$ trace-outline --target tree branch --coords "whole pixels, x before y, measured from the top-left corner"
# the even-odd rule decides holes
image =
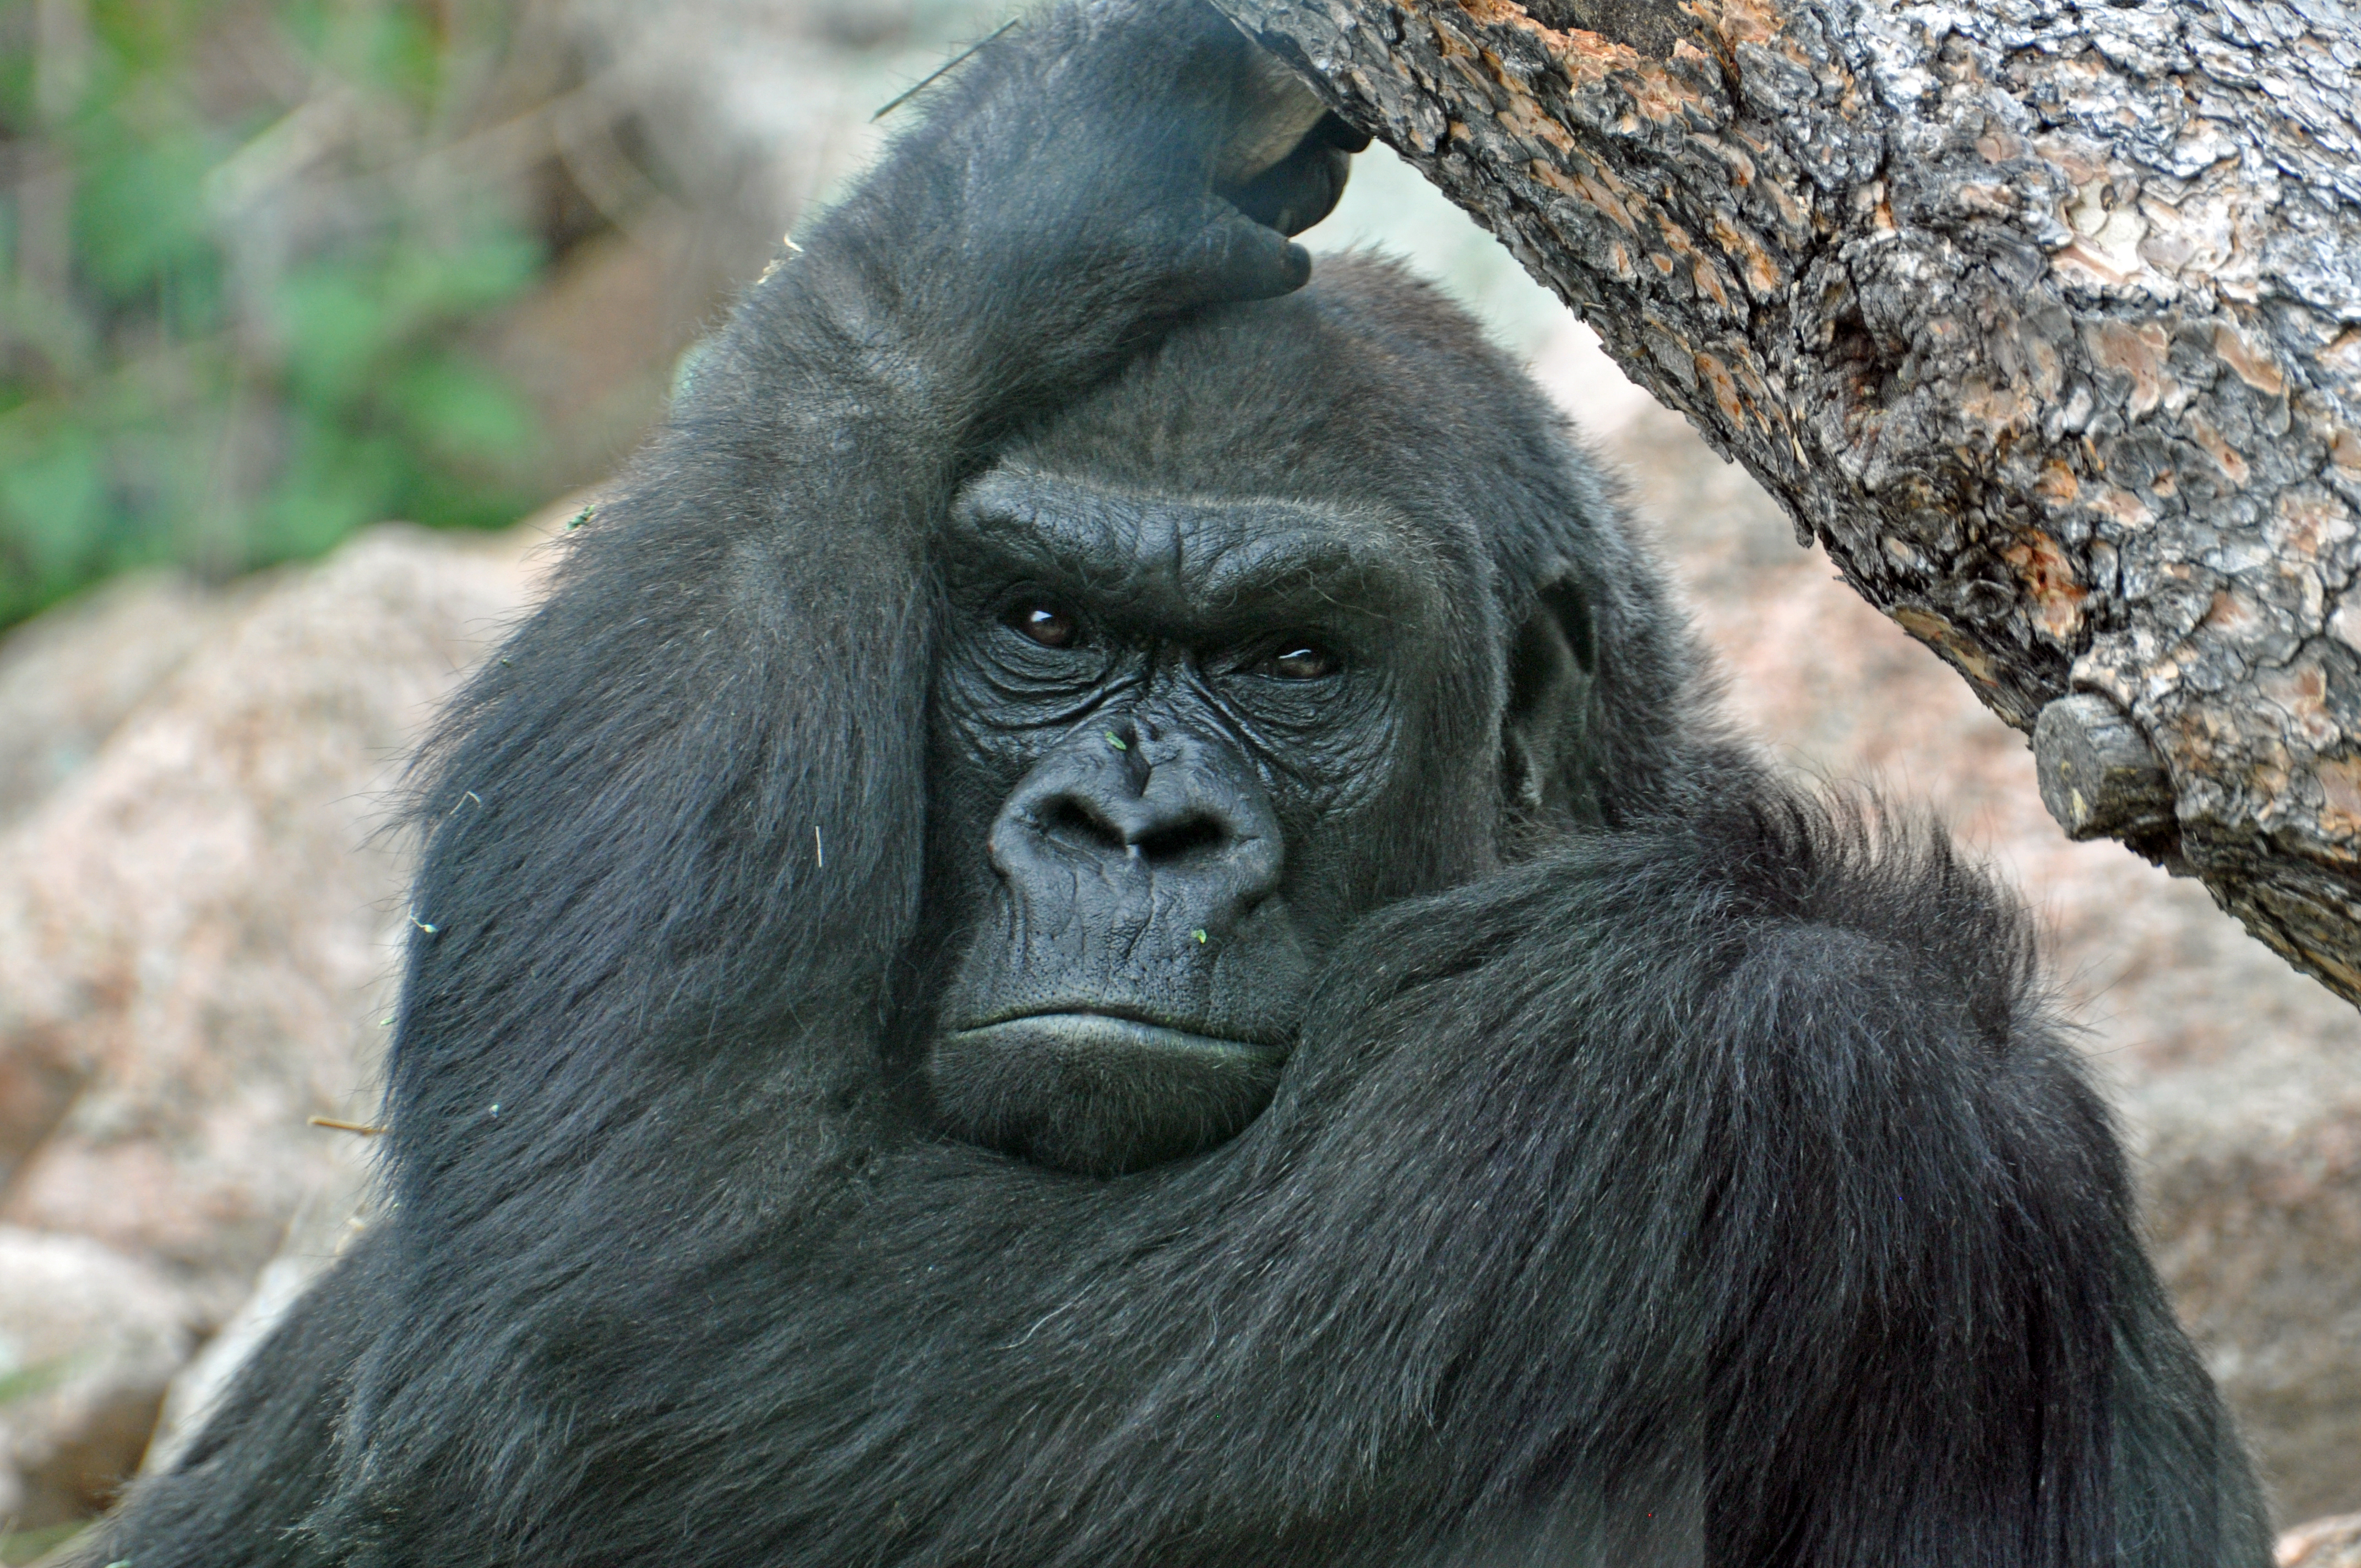
[[[2102,831],[2205,883],[2255,934],[2347,999],[2361,1003],[2361,19],[2340,0],[2219,0],[2074,7],[2012,0],[1969,7],[1850,0],[1214,0],[1237,23],[1293,62],[1343,116],[1396,147],[1585,318],[1624,369],[1762,481],[1861,595],[1954,665],[1997,714],[2027,732],[2059,698],[2081,694],[2043,730],[2047,777],[2103,729],[2110,778],[2149,793],[2060,819],[2083,837]]]

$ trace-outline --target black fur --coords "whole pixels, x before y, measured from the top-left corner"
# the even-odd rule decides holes
[[[1617,507],[1531,386],[1433,292],[1375,262],[1334,263],[1302,293],[1298,254],[1204,186],[1244,47],[1190,5],[1058,11],[990,48],[937,93],[928,119],[741,307],[669,431],[567,549],[553,595],[460,698],[426,755],[418,918],[390,1075],[383,1212],[365,1242],[298,1308],[173,1473],[138,1486],[86,1560],[181,1565],[1664,1563],[1727,1565],[2261,1565],[2268,1548],[2247,1464],[2146,1261],[2108,1118],[2039,1003],[2023,916],[1930,831],[1798,796],[1713,731],[1699,660]],[[963,482],[997,461],[1160,493],[1287,496],[1411,517],[1453,609],[1429,634],[1457,659],[1397,826],[1360,851],[1373,910],[1334,933],[1268,1108],[1213,1151],[1108,1180],[1049,1169],[939,1136],[907,1091],[906,1048],[938,980],[928,715],[943,614],[935,532]],[[1520,649],[1546,614],[1583,668],[1548,723],[1502,739],[1535,667]],[[1288,178],[1333,192],[1333,160],[1309,153]]]

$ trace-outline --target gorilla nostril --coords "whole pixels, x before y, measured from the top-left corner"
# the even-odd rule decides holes
[[[1052,841],[1082,848],[1107,850],[1125,848],[1126,837],[1123,829],[1084,799],[1068,794],[1047,804],[1036,817],[1042,835]]]
[[[1127,847],[1133,855],[1151,861],[1174,861],[1220,849],[1232,836],[1224,825],[1210,814],[1195,813],[1176,821],[1157,823],[1130,838]]]
[[[1235,836],[1216,814],[1197,809],[1171,817],[1159,816],[1126,821],[1123,814],[1108,811],[1084,795],[1063,795],[1039,806],[1033,819],[1044,839],[1074,850],[1121,853],[1128,859],[1158,862],[1175,862],[1219,850]]]

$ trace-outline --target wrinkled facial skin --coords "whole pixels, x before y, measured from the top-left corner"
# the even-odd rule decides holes
[[[976,481],[955,508],[943,549],[950,617],[935,678],[930,890],[968,917],[950,941],[950,967],[922,1069],[936,1117],[952,1135],[1059,1168],[1105,1176],[1199,1153],[1236,1135],[1269,1102],[1317,967],[1342,930],[1379,898],[1371,866],[1405,858],[1400,795],[1434,685],[1433,581],[1395,524],[1286,501],[1182,501],[1003,467]]]

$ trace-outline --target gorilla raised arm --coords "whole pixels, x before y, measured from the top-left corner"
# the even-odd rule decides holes
[[[459,699],[427,753],[417,917],[389,1080],[382,1218],[274,1337],[174,1470],[137,1488],[88,1561],[194,1565],[1188,1564],[2252,1565],[2268,1561],[2259,1506],[2241,1452],[2146,1262],[2107,1117],[2035,1003],[2023,918],[1936,839],[1798,798],[1714,731],[1697,658],[1617,507],[1531,386],[1433,292],[1378,262],[1310,263],[1286,238],[1333,204],[1353,141],[1193,2],[1059,9],[982,51],[870,177],[742,302],[663,436],[566,552],[552,595]]]

